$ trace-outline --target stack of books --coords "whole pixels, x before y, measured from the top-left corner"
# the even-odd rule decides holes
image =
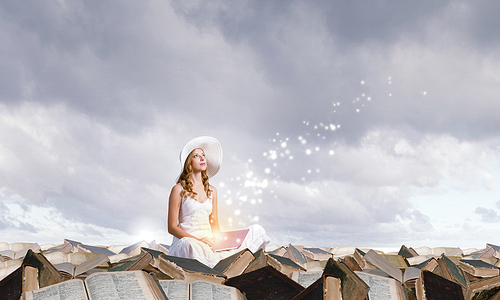
[[[168,254],[169,246],[152,242],[141,241],[131,245],[88,245],[71,240],[65,240],[59,245],[39,245],[35,243],[0,243],[0,300],[88,299],[92,300],[117,299],[177,300],[198,299],[248,299],[285,299],[354,299],[358,300],[377,299],[413,300],[456,299],[500,299],[500,247],[489,243],[482,249],[465,249],[445,247],[433,248],[425,247],[413,248],[403,245],[398,252],[386,253],[379,250],[353,247],[311,247],[296,245],[272,246],[254,253],[247,249],[241,251],[219,262],[215,267],[211,268],[193,259],[175,257]]]

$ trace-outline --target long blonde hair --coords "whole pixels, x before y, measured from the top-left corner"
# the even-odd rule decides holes
[[[193,184],[191,181],[191,174],[193,174],[192,161],[194,154],[194,149],[188,156],[184,164],[183,170],[179,177],[177,181],[183,188],[181,195],[183,199],[186,195],[193,198],[198,194],[193,191]],[[205,192],[208,198],[211,196],[212,190],[210,189],[209,178],[207,174],[205,169],[201,174]]]

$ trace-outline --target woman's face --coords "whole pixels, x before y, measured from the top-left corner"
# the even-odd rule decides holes
[[[207,162],[203,150],[198,148],[198,149],[193,150],[193,154],[191,162],[191,165],[193,169],[193,171],[198,172],[205,171],[207,168]]]

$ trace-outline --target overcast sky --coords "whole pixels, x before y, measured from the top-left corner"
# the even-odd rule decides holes
[[[494,1],[206,1],[185,1],[18,0],[0,2],[0,240],[7,242],[61,243],[66,238],[90,244],[129,244],[145,239],[170,244],[171,238],[165,227],[168,195],[180,171],[179,152],[187,141],[202,134],[218,138],[225,152],[221,171],[211,181],[219,190],[219,212],[222,229],[240,228],[257,222],[265,227],[273,245],[288,245],[381,247],[420,246],[484,247],[486,243],[499,244],[498,229],[500,222],[500,25],[500,2]]]

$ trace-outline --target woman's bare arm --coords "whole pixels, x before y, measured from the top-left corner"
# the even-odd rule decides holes
[[[209,217],[210,224],[212,229],[212,231],[215,237],[220,233],[220,230],[218,218],[218,208],[217,204],[218,202],[218,198],[217,191],[215,187],[211,186],[212,192],[212,203],[213,207],[212,208],[212,212]]]

